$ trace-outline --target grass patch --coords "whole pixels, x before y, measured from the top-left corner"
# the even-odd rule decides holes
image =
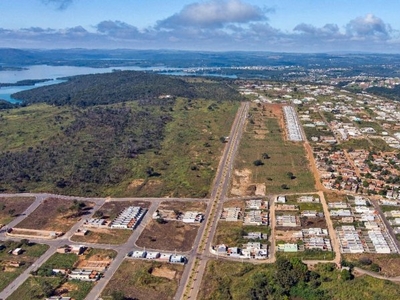
[[[69,269],[73,268],[75,264],[78,260],[78,256],[76,254],[70,253],[60,254],[62,253],[54,253],[41,267],[40,269],[49,269],[47,268],[54,269]]]
[[[9,241],[0,242],[0,244],[3,244],[6,248],[0,251],[0,290],[2,290],[27,269],[31,265],[35,262],[37,258],[41,256],[49,248],[47,245],[31,243],[26,244],[24,243]],[[23,252],[21,255],[15,256],[11,254],[8,254],[9,251],[19,247],[22,248]],[[9,262],[19,262],[21,265],[18,267],[11,267]]]
[[[150,262],[139,260],[124,260],[105,288],[102,294],[102,298],[106,300],[113,298],[111,296],[114,291],[121,291],[126,298],[156,300],[173,299],[178,287],[178,283],[181,277],[184,267],[180,265],[164,264],[156,262]]]
[[[279,123],[282,118],[282,111],[280,107],[264,105],[262,109],[253,105],[251,112],[253,122],[248,123],[241,142],[238,155],[235,161],[235,168],[240,170],[247,169],[251,170],[251,182],[256,183],[266,183],[266,193],[281,193],[287,190],[291,192],[305,192],[315,190],[314,177],[309,168],[309,164],[303,144],[287,141],[284,136],[284,130]],[[258,160],[262,160],[263,165],[256,166],[252,163]],[[264,153],[268,154],[270,158],[264,159],[262,158]],[[295,176],[287,176],[290,172]],[[264,134],[260,136],[260,131]],[[286,185],[286,189],[281,188]]]
[[[75,235],[71,237],[71,240],[76,242],[93,243],[103,244],[118,245],[125,243],[129,238],[132,235],[133,231],[129,229],[110,229],[106,228],[104,229],[92,228],[88,228],[89,232],[84,236],[79,236]]]

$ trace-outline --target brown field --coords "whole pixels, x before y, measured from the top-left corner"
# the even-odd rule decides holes
[[[162,225],[153,219],[146,227],[137,241],[136,245],[140,247],[144,247],[154,249],[161,249],[171,251],[175,250],[180,251],[189,251],[192,246],[198,230],[199,226],[186,224],[182,222],[178,221],[168,221]]]
[[[0,228],[2,223],[4,225],[10,222],[16,217],[22,213],[35,201],[35,197],[9,197],[11,198],[0,197]]]
[[[113,219],[121,212],[127,207],[132,206],[139,206],[143,208],[149,208],[150,206],[150,202],[144,201],[107,201],[97,212],[103,214],[105,218],[112,220]]]
[[[177,289],[179,280],[180,280],[184,266],[180,265],[165,264],[157,262],[151,262],[140,260],[124,260],[102,293],[102,298],[105,300],[112,299],[111,295],[113,291],[122,291],[126,299],[151,300],[166,300],[173,299]]]
[[[326,221],[324,217],[318,217],[314,218],[304,217],[300,217],[301,223],[301,227],[304,228],[320,228],[325,229],[327,228]]]
[[[200,200],[196,201],[183,201],[185,202],[179,201],[163,201],[159,206],[160,209],[173,210],[178,210],[182,212],[190,211],[194,211],[205,212],[207,206],[207,202]]]
[[[230,201],[226,201],[223,206],[224,208],[233,207],[238,207],[242,209],[243,212],[245,209],[246,204],[245,200],[228,200]]]
[[[29,229],[44,230],[66,232],[79,220],[81,216],[88,212],[93,206],[93,202],[83,201],[86,205],[80,216],[73,211],[69,210],[69,206],[73,205],[73,201],[56,198],[48,198],[33,212],[25,219],[15,227]]]
[[[108,244],[117,245],[125,243],[129,238],[133,232],[131,229],[120,229],[98,228],[88,228],[89,232],[84,236],[79,236],[73,235],[71,238],[72,241],[89,243]]]
[[[357,262],[362,257],[366,257],[372,260],[372,263],[376,263],[381,269],[380,274],[385,276],[392,277],[400,276],[400,255],[396,254],[379,254],[364,253],[360,254],[343,254],[344,260],[351,262]],[[368,267],[364,267],[361,265],[360,267],[368,270]]]

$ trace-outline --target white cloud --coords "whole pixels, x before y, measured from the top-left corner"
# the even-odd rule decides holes
[[[237,23],[243,24],[256,21],[266,20],[266,11],[257,6],[250,5],[239,0],[210,0],[212,1],[194,3],[186,6],[178,13],[172,16],[158,22],[158,28],[165,28],[190,27],[213,28],[218,28],[228,24]]]

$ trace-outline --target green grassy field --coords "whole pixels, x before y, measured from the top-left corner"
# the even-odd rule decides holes
[[[183,265],[165,264],[157,262],[152,262],[140,260],[124,260],[116,272],[107,285],[102,293],[102,299],[109,300],[115,299],[112,296],[115,291],[121,292],[125,299],[165,300],[174,298],[183,269]]]
[[[2,290],[21,274],[30,266],[34,263],[36,259],[40,257],[49,247],[47,245],[39,244],[23,244],[16,242],[8,241],[1,244],[5,244],[6,248],[0,251],[0,267],[3,269],[0,272],[0,290]],[[8,252],[13,250],[18,247],[21,247],[24,251],[21,255],[15,256],[11,254],[8,254]],[[16,267],[10,267],[7,265],[11,262],[20,262],[22,266]]]
[[[213,101],[189,101],[182,99],[178,99],[174,107],[173,120],[166,127],[165,139],[162,143],[161,150],[156,152],[149,152],[132,162],[131,167],[136,175],[136,179],[144,181],[136,187],[129,187],[129,182],[121,183],[121,189],[116,193],[122,195],[150,196],[197,197],[204,197],[208,195],[223,148],[225,144],[221,143],[220,137],[228,135],[238,107],[238,103],[217,103]],[[145,170],[149,165],[161,175],[146,179]]]
[[[235,169],[250,169],[252,176],[251,181],[257,183],[266,183],[266,193],[283,193],[284,191],[297,192],[307,192],[315,190],[314,183],[314,178],[309,168],[309,164],[304,147],[301,143],[296,143],[285,140],[283,129],[279,124],[278,119],[271,114],[267,114],[262,117],[258,107],[257,111],[251,110],[255,124],[249,122],[243,136],[240,146],[238,155],[235,161]],[[266,131],[263,138],[255,138],[255,131],[260,130],[259,127]],[[263,165],[255,166],[253,162],[258,159],[262,160]],[[268,153],[269,159],[262,159],[262,153]],[[288,173],[293,173],[294,177],[289,178]],[[283,184],[287,185],[288,189],[282,189]]]

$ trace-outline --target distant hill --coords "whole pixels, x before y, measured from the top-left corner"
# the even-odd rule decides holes
[[[190,78],[183,79],[173,76],[160,75],[151,73],[128,71],[119,71],[111,73],[76,76],[69,78],[67,82],[55,85],[44,86],[38,88],[20,92],[13,95],[14,98],[22,100],[27,104],[34,103],[45,103],[58,106],[63,105],[74,105],[82,107],[91,106],[101,104],[108,104],[124,102],[135,100],[150,103],[155,101],[159,103],[159,98],[166,95],[191,99],[201,98],[206,99],[217,99],[220,101],[238,101],[242,100],[242,96],[232,87],[228,85],[229,80],[215,79],[215,81],[205,83],[201,81],[190,82]]]

